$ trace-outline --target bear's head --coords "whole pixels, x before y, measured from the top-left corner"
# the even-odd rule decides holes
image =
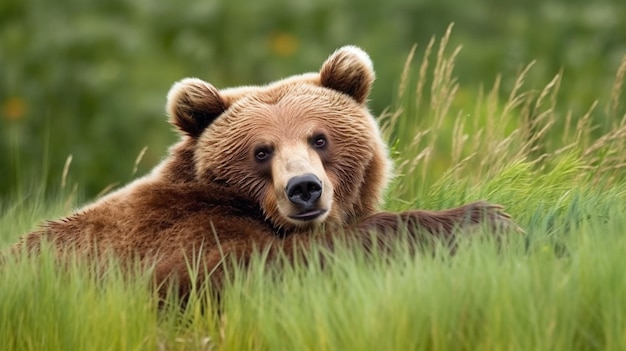
[[[333,53],[323,64],[320,71],[291,77],[263,86],[251,86],[219,90],[200,79],[189,78],[176,83],[169,92],[167,108],[171,123],[179,129],[185,141],[193,144],[196,181],[202,183],[216,182],[235,189],[258,204],[267,218],[276,227],[288,231],[310,230],[320,225],[344,225],[375,212],[380,204],[391,173],[391,162],[377,123],[365,104],[375,77],[371,60],[361,49],[347,45]]]

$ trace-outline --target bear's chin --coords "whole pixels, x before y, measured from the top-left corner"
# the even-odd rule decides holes
[[[306,211],[283,215],[287,220],[289,224],[296,228],[304,229],[308,229],[318,227],[325,223],[329,215],[329,211],[325,209],[314,209]]]
[[[317,220],[318,218],[323,217],[322,221],[326,218],[327,214],[328,211],[324,209],[315,209],[306,211],[293,215],[288,216],[292,221],[303,222],[313,222]]]

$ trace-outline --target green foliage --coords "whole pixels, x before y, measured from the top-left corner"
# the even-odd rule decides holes
[[[2,291],[0,306],[0,316],[3,326],[0,330],[3,350],[103,350],[107,349],[124,350],[156,349],[159,334],[156,303],[149,292],[149,279],[144,275],[136,274],[131,282],[124,278],[121,270],[113,264],[106,272],[92,272],[77,260],[60,267],[58,262],[49,250],[45,250],[41,257],[16,261],[12,259],[6,260],[1,267],[0,284]]]
[[[0,6],[0,166],[5,171],[0,178],[0,195],[5,196],[34,181],[53,189],[58,188],[66,159],[71,154],[70,176],[80,180],[80,189],[90,198],[112,185],[126,183],[133,175],[135,160],[145,146],[149,147],[137,167],[140,175],[154,166],[175,138],[165,123],[164,108],[166,92],[173,82],[187,76],[197,76],[222,87],[245,84],[261,84],[289,75],[317,69],[326,56],[341,45],[352,43],[361,46],[373,56],[379,78],[372,96],[372,107],[380,114],[392,100],[403,60],[413,43],[419,43],[418,52],[422,54],[432,33],[441,33],[451,21],[457,24],[452,46],[462,43],[461,59],[454,73],[462,83],[472,82],[458,91],[458,104],[471,108],[479,90],[477,84],[488,82],[499,72],[511,72],[536,59],[537,63],[527,78],[533,86],[563,70],[568,78],[561,86],[564,92],[557,107],[563,116],[570,109],[577,113],[586,110],[598,96],[608,96],[615,68],[626,50],[626,3],[620,0],[588,2],[563,0],[511,2],[477,0],[468,5],[458,0],[428,1],[403,0],[381,1],[342,0],[302,1],[268,0],[254,2],[241,0],[193,1],[171,3],[145,0],[78,1],[74,0],[4,0]],[[501,97],[513,87],[514,77],[507,75],[495,93]],[[606,132],[612,125],[610,121],[594,117]]]
[[[174,349],[273,350],[277,349],[442,350],[512,349],[517,350],[621,350],[625,344],[626,281],[622,270],[626,238],[622,233],[626,223],[626,115],[620,105],[626,73],[626,58],[615,64],[616,72],[606,95],[595,96],[601,101],[566,113],[558,106],[577,98],[574,90],[564,89],[567,72],[540,76],[545,87],[539,89],[528,81],[535,67],[521,70],[511,78],[498,77],[490,90],[478,89],[468,98],[468,90],[453,73],[458,55],[448,31],[443,38],[411,54],[400,77],[393,105],[380,116],[399,174],[390,188],[385,206],[390,209],[443,208],[482,198],[504,205],[527,234],[514,233],[496,241],[487,231],[461,240],[454,256],[438,245],[432,253],[411,253],[401,241],[390,258],[380,253],[366,260],[364,253],[349,247],[338,247],[321,270],[317,265],[297,265],[278,271],[264,265],[262,254],[254,258],[249,271],[235,270],[234,279],[227,284],[220,306],[199,294],[182,310],[172,298],[159,309],[150,288],[149,273],[123,274],[115,264],[104,272],[96,272],[76,260],[59,267],[48,250],[39,258],[8,259],[0,267],[0,339],[9,350],[76,349]],[[44,186],[31,190],[25,185],[0,204],[0,243],[4,248],[41,219],[68,212],[77,195],[64,176],[65,184],[53,202],[46,199]],[[318,248],[312,248],[311,258],[317,258]]]

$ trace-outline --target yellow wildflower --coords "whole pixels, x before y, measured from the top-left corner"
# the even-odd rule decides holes
[[[17,97],[10,97],[4,101],[2,106],[2,110],[3,114],[8,120],[12,121],[16,121],[21,119],[25,116],[26,110],[26,102],[23,98]]]
[[[298,39],[293,35],[289,33],[280,32],[278,33],[274,33],[270,38],[270,42],[269,42],[271,50],[276,54],[280,56],[288,57],[294,55],[298,48]]]

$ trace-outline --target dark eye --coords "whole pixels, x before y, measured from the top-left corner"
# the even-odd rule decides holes
[[[271,150],[267,148],[260,148],[255,151],[255,158],[259,161],[264,161],[268,159],[271,155]]]
[[[312,145],[316,148],[323,148],[326,146],[327,142],[326,137],[323,135],[319,135],[315,137],[314,136]]]

